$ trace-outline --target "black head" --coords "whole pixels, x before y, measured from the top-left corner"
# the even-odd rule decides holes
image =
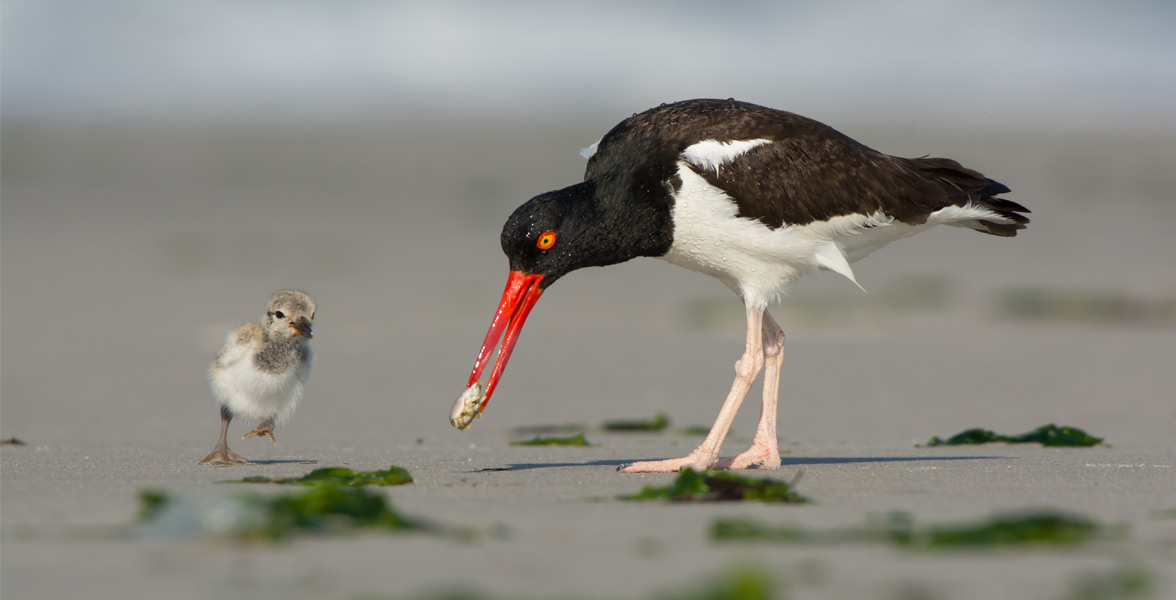
[[[564,275],[579,268],[615,264],[640,256],[660,256],[669,250],[672,239],[672,223],[667,205],[648,202],[644,197],[618,193],[603,193],[595,180],[588,181],[534,197],[517,209],[506,222],[501,235],[501,245],[510,262],[508,281],[498,308],[475,362],[466,388],[453,412],[466,417],[451,417],[451,423],[460,428],[466,428],[474,416],[479,416],[491,397],[531,309],[547,287]],[[483,394],[479,381],[500,338],[502,345]],[[467,399],[478,402],[475,412],[468,410]]]
[[[566,273],[582,266],[582,256],[592,245],[585,240],[584,230],[591,227],[588,205],[594,204],[594,185],[589,181],[569,187],[537,196],[517,208],[504,225],[500,240],[503,251],[508,258],[510,270],[528,274],[540,274],[544,276],[539,283],[543,289]]]
[[[511,271],[543,276],[538,285],[545,288],[570,271],[591,266],[604,266],[623,262],[639,256],[659,256],[668,250],[670,235],[667,217],[656,229],[664,235],[651,235],[651,216],[630,201],[604,202],[598,196],[598,188],[594,181],[589,180],[563,189],[536,196],[515,210],[504,226],[501,236],[502,248],[509,260]]]

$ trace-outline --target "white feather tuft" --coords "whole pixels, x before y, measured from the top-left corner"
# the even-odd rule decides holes
[[[587,159],[591,158],[596,152],[598,147],[601,140],[598,139],[597,141],[593,143],[589,146],[580,150],[579,154],[584,158]]]
[[[842,245],[834,241],[830,241],[816,248],[815,257],[817,264],[821,267],[841,275],[848,279],[865,292],[864,288],[857,282],[854,274],[848,262]]]

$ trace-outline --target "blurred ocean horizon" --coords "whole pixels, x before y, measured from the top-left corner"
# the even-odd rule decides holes
[[[605,1],[593,3],[306,1],[164,3],[123,0],[93,3],[64,0],[11,0],[4,3],[0,48],[2,117],[7,122],[281,123],[370,121],[536,123],[614,122],[653,105],[693,97],[732,97],[797,112],[831,123],[914,122],[968,129],[1009,128],[1155,132],[1176,130],[1176,4],[1152,0],[1107,3],[1098,1],[996,2],[936,1],[800,3],[763,1],[730,3]]]

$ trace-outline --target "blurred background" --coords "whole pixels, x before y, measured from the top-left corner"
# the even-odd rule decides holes
[[[213,444],[218,419],[203,373],[229,328],[260,316],[269,293],[280,287],[304,288],[318,299],[315,372],[304,403],[280,437],[311,448],[425,437],[464,443],[445,421],[495,309],[507,271],[497,236],[511,209],[536,194],[579,181],[585,163],[578,153],[621,119],[659,103],[694,97],[733,97],[811,116],[891,155],[947,155],[1008,185],[1034,215],[1031,227],[1011,241],[948,228],[885,249],[854,267],[868,294],[829,273],[802,280],[775,314],[789,335],[780,434],[787,441],[892,443],[986,426],[1012,435],[1051,421],[1082,427],[1116,442],[1167,443],[1176,420],[1176,267],[1176,5],[1166,1],[644,2],[458,2],[310,1],[197,2],[5,0],[0,25],[1,435],[39,443],[185,447],[197,459]],[[566,277],[537,306],[494,402],[470,435],[534,423],[588,422],[667,411],[678,424],[710,423],[729,384],[743,338],[742,308],[726,289],[705,277],[646,259]],[[749,438],[756,414],[748,409],[735,427]]]

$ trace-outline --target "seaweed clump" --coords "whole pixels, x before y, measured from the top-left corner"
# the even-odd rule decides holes
[[[604,422],[602,428],[607,431],[623,431],[627,432],[644,431],[661,431],[666,429],[670,423],[668,416],[664,413],[659,412],[647,419],[635,420],[612,420]]]
[[[997,434],[992,431],[979,428],[968,429],[945,440],[934,435],[925,446],[955,445],[971,445],[997,442],[1012,443],[1039,443],[1044,446],[1059,447],[1088,447],[1103,444],[1103,438],[1094,437],[1080,429],[1072,427],[1060,427],[1054,424],[1048,424],[1023,434],[1012,436],[1008,436]]]
[[[808,499],[794,491],[793,486],[799,480],[795,477],[791,483],[772,479],[747,477],[728,472],[710,470],[698,472],[686,467],[668,486],[646,486],[639,493],[620,497],[624,500],[665,500],[679,502],[755,501],[781,503],[808,503]]]
[[[343,467],[332,467],[316,469],[301,477],[275,478],[260,476],[246,477],[236,482],[245,483],[268,483],[310,485],[330,484],[349,487],[370,485],[385,486],[400,485],[414,482],[413,478],[406,469],[394,465],[385,470],[367,471],[356,471]]]
[[[218,535],[246,539],[282,540],[297,534],[337,534],[366,529],[385,530],[412,530],[429,529],[427,525],[402,516],[382,495],[360,487],[348,487],[323,482],[298,493],[274,495],[245,493],[218,500],[215,505],[208,506],[159,491],[145,491],[141,493],[138,520],[140,526],[173,535]]]
[[[906,548],[926,550],[1073,546],[1107,534],[1106,528],[1087,518],[1050,510],[998,515],[977,523],[957,525],[918,526],[907,513],[892,513],[883,523],[856,528],[819,532],[788,525],[778,526],[766,525],[745,518],[716,520],[711,527],[711,538],[722,541],[766,541],[786,543],[804,542],[835,543],[871,541],[888,543]]]
[[[767,568],[759,566],[729,568],[698,580],[687,580],[671,589],[654,593],[651,598],[655,600],[770,600],[785,597],[787,589],[778,583]],[[480,589],[461,587],[412,597],[422,600],[502,600],[505,596],[493,595]],[[510,596],[511,600],[520,600],[517,596]],[[525,600],[528,596],[521,596]]]
[[[370,492],[362,488],[346,487],[330,484],[319,484],[302,493],[269,497],[255,497],[251,500],[261,505],[265,518],[261,526],[254,530],[242,532],[247,536],[259,536],[277,540],[296,533],[336,533],[357,529],[408,530],[422,528],[419,524],[404,517],[389,504],[383,495]]]
[[[549,445],[572,446],[592,446],[586,439],[583,433],[565,437],[547,437],[537,436],[529,440],[511,442],[511,446],[536,446]]]

